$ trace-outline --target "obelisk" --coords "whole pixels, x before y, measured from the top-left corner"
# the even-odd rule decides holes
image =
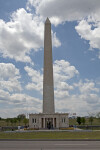
[[[47,114],[51,114],[55,113],[54,100],[54,91],[53,76],[53,71],[52,56],[52,45],[51,30],[51,24],[49,19],[47,18],[45,22],[44,37],[44,67],[43,82],[43,113]]]

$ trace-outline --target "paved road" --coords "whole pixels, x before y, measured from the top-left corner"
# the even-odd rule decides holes
[[[0,150],[100,150],[100,141],[0,141]]]

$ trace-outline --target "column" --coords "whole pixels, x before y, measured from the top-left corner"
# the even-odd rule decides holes
[[[44,124],[43,128],[45,128],[45,118],[43,118],[44,123],[42,124]]]

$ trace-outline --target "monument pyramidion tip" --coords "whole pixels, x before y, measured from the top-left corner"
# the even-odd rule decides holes
[[[51,24],[51,23],[48,17],[47,18],[45,22],[46,23]]]

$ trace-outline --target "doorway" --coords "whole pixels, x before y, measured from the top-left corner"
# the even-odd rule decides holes
[[[53,129],[53,118],[46,118],[46,127],[49,129]]]

